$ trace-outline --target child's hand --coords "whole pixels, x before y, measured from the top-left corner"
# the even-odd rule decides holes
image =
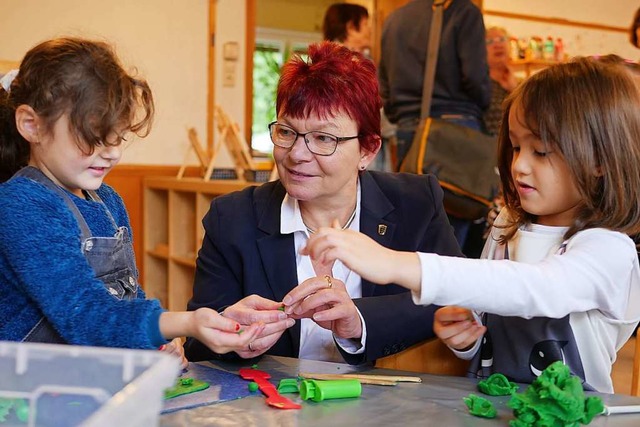
[[[216,353],[222,354],[234,351],[242,352],[250,349],[249,344],[255,340],[265,328],[265,324],[261,322],[252,324],[248,327],[243,327],[236,321],[222,316],[214,310],[207,308],[201,308],[193,312],[188,312],[192,314],[190,330],[194,331],[190,335],[196,338]]]
[[[221,316],[214,310],[207,308],[201,308],[195,311],[181,312],[173,312],[167,311],[160,314],[159,325],[161,334],[168,339],[184,336],[194,337],[215,352],[221,354],[233,351],[242,351],[249,348],[249,344],[255,340],[265,328],[265,324],[260,322],[244,328],[235,320]]]
[[[326,264],[330,263],[338,259],[350,269],[358,273],[361,277],[374,283],[383,284],[396,283],[412,290],[419,290],[421,274],[419,257],[414,252],[400,252],[389,249],[380,245],[364,234],[351,230],[343,230],[335,220],[332,227],[323,227],[310,237],[306,246],[302,248],[301,253]]]
[[[162,346],[160,349],[162,351],[175,356],[179,358],[181,362],[181,366],[184,370],[188,365],[188,361],[184,355],[184,351],[181,338],[175,338],[170,342]]]
[[[265,324],[264,328],[252,342],[245,348],[233,350],[242,358],[252,358],[261,355],[270,349],[280,338],[284,332],[295,324],[295,320],[290,318],[284,313],[282,303],[276,302],[262,297],[258,295],[249,295],[224,310],[223,317],[235,320],[240,323],[243,330],[248,324],[260,322]]]
[[[473,346],[477,340],[483,336],[486,331],[486,327],[476,323],[470,310],[461,307],[453,306],[447,306],[439,309],[435,312],[434,319],[434,332],[446,345],[456,350],[463,351]]]

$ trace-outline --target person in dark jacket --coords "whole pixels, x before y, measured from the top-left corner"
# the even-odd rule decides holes
[[[442,118],[476,130],[482,130],[483,110],[489,106],[491,90],[485,42],[485,28],[481,11],[469,0],[450,0],[445,5],[430,113],[431,117]],[[399,168],[409,149],[420,117],[424,74],[432,15],[433,0],[413,0],[389,15],[384,24],[382,35],[379,77],[384,110],[389,120],[397,125],[397,168]],[[455,229],[456,237],[460,246],[464,246],[466,235],[470,225],[469,221],[449,216],[450,221]]]
[[[443,193],[434,177],[366,171],[380,147],[380,103],[375,65],[362,55],[336,43],[325,42],[310,46],[308,61],[296,56],[284,65],[278,87],[276,104],[277,120],[269,125],[280,180],[215,198],[203,222],[205,234],[197,261],[193,295],[187,309],[212,308],[243,325],[261,321],[266,324],[263,333],[245,348],[225,356],[209,350],[196,339],[187,339],[184,352],[191,361],[222,358],[249,359],[265,354],[357,364],[395,353],[433,336],[433,306],[415,307],[409,292],[398,286],[377,286],[359,277],[340,263],[317,263],[298,252],[319,227],[337,223],[343,228],[361,231],[385,246],[398,250],[419,250],[453,256],[461,255],[443,208]],[[304,291],[321,287],[306,299],[303,311],[288,314],[281,310],[293,290]]]

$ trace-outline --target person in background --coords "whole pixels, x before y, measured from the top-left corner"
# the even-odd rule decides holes
[[[337,3],[330,6],[325,13],[323,28],[324,40],[338,43],[369,57],[371,40],[371,30],[367,8],[359,5],[344,3]],[[389,122],[381,108],[381,127],[382,145],[376,156],[369,166],[369,170],[392,171],[393,167],[391,160],[390,145],[395,142],[395,126]]]
[[[430,113],[431,117],[439,118],[481,131],[483,111],[488,107],[491,93],[485,39],[485,28],[481,11],[469,0],[455,0],[448,5],[444,12]],[[385,21],[382,36],[379,70],[380,89],[385,113],[391,122],[397,125],[396,137],[397,141],[397,171],[410,148],[420,117],[424,73],[432,14],[433,0],[413,0],[390,14]],[[449,220],[454,229],[459,245],[463,248],[471,222],[449,215]]]
[[[502,104],[507,95],[515,89],[519,82],[509,64],[510,60],[509,53],[509,36],[505,28],[493,26],[487,29],[485,38],[487,49],[487,57],[491,82],[491,98],[489,106],[484,113],[483,119],[485,132],[491,135],[495,135],[499,133],[502,117]],[[469,258],[479,258],[491,225],[503,205],[502,194],[496,194],[493,207],[486,218],[482,218],[473,222],[470,227],[462,252]]]
[[[161,348],[180,357],[185,366],[180,336],[194,336],[216,351],[225,352],[245,346],[263,330],[264,325],[246,325],[243,335],[235,333],[241,328],[238,323],[206,308],[193,312],[165,312],[157,300],[147,300],[138,283],[128,216],[121,197],[102,181],[121,158],[123,142],[135,135],[145,136],[149,132],[154,112],[152,93],[147,83],[126,73],[109,44],[79,38],[60,38],[46,41],[32,48],[23,59],[17,72],[8,73],[0,82],[0,226],[0,340],[150,349]]]
[[[364,6],[346,3],[335,3],[330,6],[325,13],[323,23],[323,39],[329,41],[333,41],[341,44],[368,57],[370,55],[371,39],[371,26],[368,11]]]
[[[484,123],[486,132],[491,135],[498,135],[500,127],[500,122],[502,118],[502,104],[507,95],[515,89],[519,82],[510,66],[509,47],[509,36],[507,32],[504,28],[494,26],[487,29],[486,33],[487,59],[491,81],[491,98],[489,106],[484,114]]]
[[[631,26],[629,30],[629,36],[631,44],[636,47],[640,49],[640,8],[638,8],[635,13]]]
[[[392,251],[351,230],[324,228],[312,236],[303,252],[318,262],[340,261],[373,283],[393,282],[411,289],[415,303],[446,305],[436,312],[434,328],[438,336],[461,358],[472,359],[469,374],[483,378],[498,371],[515,382],[530,383],[550,364],[559,360],[568,365],[572,374],[581,378],[586,389],[612,393],[611,368],[617,353],[631,335],[640,317],[640,269],[635,241],[640,232],[640,95],[630,74],[621,67],[604,64],[589,58],[578,58],[568,63],[554,65],[528,78],[507,98],[499,140],[499,164],[506,205],[497,219],[483,254],[486,260],[458,259],[430,254]],[[285,310],[305,302],[293,298]]]
[[[366,169],[380,148],[380,103],[375,65],[362,55],[336,43],[323,42],[309,46],[307,61],[295,55],[283,67],[277,90],[276,108],[277,120],[269,125],[279,180],[215,198],[203,222],[205,234],[197,259],[193,296],[188,305],[189,311],[209,307],[244,325],[259,320],[267,323],[262,334],[243,349],[228,357],[248,359],[265,354],[359,364],[392,354],[433,336],[432,324],[433,306],[416,307],[406,290],[398,286],[377,286],[357,274],[340,262],[318,263],[298,252],[317,230],[337,221],[341,228],[360,231],[386,247],[402,250],[417,250],[453,256],[461,256],[442,205],[443,192],[433,176],[371,172]],[[191,361],[224,357],[191,338],[185,342],[185,353]],[[280,311],[292,291],[316,290],[296,313]]]

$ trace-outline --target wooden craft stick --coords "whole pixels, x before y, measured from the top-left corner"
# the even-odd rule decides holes
[[[349,378],[364,378],[386,380],[390,380],[400,382],[411,382],[418,383],[422,382],[422,378],[415,376],[402,376],[382,375],[360,374],[340,374]]]
[[[376,375],[364,374],[324,374],[306,373],[302,372],[298,375],[304,378],[309,377],[307,378],[322,379],[348,379],[371,380],[393,382],[413,382],[417,383],[422,381],[421,377],[409,376]],[[318,378],[318,376],[326,377],[324,378]]]
[[[394,386],[398,384],[397,381],[386,380],[382,380],[362,378],[349,378],[344,376],[340,374],[325,374],[303,373],[298,373],[299,377],[307,379],[326,380],[333,380],[356,379],[362,384],[380,385],[387,386]]]

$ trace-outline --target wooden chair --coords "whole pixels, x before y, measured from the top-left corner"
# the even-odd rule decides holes
[[[260,162],[253,159],[250,146],[241,134],[238,126],[220,106],[214,106],[214,116],[217,131],[212,146],[205,147],[200,143],[195,128],[188,128],[188,136],[190,145],[185,155],[182,166],[178,172],[177,178],[182,179],[193,152],[196,154],[204,181],[209,181],[213,175],[215,162],[221,146],[225,145],[233,161],[237,180],[248,181],[244,172],[249,171],[255,174],[259,171],[271,171],[270,180],[278,178],[272,161],[264,161]]]
[[[640,396],[640,328],[638,328],[636,332],[635,341],[636,339],[634,357],[632,375],[632,382],[630,395],[634,396]]]
[[[469,362],[458,358],[438,339],[434,339],[415,345],[399,353],[382,358],[377,360],[376,367],[383,368],[416,372],[441,375],[463,376],[467,371]]]

